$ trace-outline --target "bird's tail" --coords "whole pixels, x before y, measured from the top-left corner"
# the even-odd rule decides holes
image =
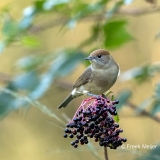
[[[71,94],[58,106],[58,109],[65,108],[75,97]]]

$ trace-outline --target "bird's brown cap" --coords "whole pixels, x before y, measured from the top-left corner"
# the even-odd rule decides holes
[[[104,55],[110,55],[109,52],[103,49],[96,49],[98,50],[94,50],[90,55],[91,56]]]

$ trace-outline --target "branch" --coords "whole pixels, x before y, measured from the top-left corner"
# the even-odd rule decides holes
[[[59,19],[55,19],[52,21],[46,22],[46,23],[42,25],[37,25],[36,27],[36,25],[31,27],[29,30],[29,33],[33,34],[31,33],[37,33],[44,30],[54,27],[61,25],[67,22],[69,20],[66,18],[57,18]]]
[[[104,154],[105,160],[109,160],[108,157],[107,147],[104,147]]]
[[[146,116],[158,122],[160,122],[160,118],[155,116],[153,116],[148,112],[144,110],[141,112],[141,116],[142,115]],[[136,108],[137,110],[137,106],[132,103],[131,103],[129,100],[126,104],[131,108],[135,110]]]
[[[5,73],[1,72],[0,73],[0,82],[3,83],[11,81],[11,78],[13,78],[9,75]]]
[[[39,102],[40,101],[33,100],[30,98],[26,96],[23,96],[11,90],[1,87],[0,88],[0,92],[2,92],[10,95],[18,99],[21,99],[27,102],[31,105],[34,106],[39,109],[44,113],[49,116],[54,118],[58,121],[65,125],[65,123],[57,116],[49,109],[44,105]]]
[[[117,15],[118,14],[129,16],[136,16],[149,14],[154,13],[160,12],[160,6],[156,7],[152,7],[146,8],[137,8],[125,9],[121,9],[117,11]]]
[[[116,13],[115,11],[115,15],[119,15],[132,16],[136,16],[149,14],[154,13],[160,12],[160,6],[158,6],[156,7],[140,8],[135,8],[123,9],[119,9]],[[29,30],[29,33],[37,33],[44,30],[62,25],[69,21],[70,19],[71,18],[61,17],[57,19],[55,19],[52,21],[50,21],[44,24],[37,26],[36,25],[31,27]],[[89,16],[79,20],[80,22],[80,20],[84,22],[87,21],[85,22],[92,21],[97,21],[97,19],[106,19],[106,13],[109,11],[105,11],[103,16],[102,14],[101,14]]]

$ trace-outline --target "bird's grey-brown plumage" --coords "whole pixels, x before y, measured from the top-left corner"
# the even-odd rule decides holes
[[[88,67],[87,68],[82,75],[78,78],[73,87],[74,88],[80,87],[81,86],[91,81],[92,79],[92,74],[91,76],[92,70],[91,72],[91,67],[90,66]],[[64,108],[75,98],[71,93],[62,103],[58,108],[58,109],[63,108]]]
[[[72,87],[75,88],[80,87],[80,86],[85,84],[91,81],[92,81],[92,73],[91,66],[87,67],[87,68],[84,72],[77,80],[75,83],[76,84]]]
[[[77,80],[74,86],[72,87],[74,88],[72,92],[70,94],[62,103],[58,108],[58,109],[66,107],[73,99],[82,95],[95,96],[102,94],[112,87],[116,80],[119,72],[119,68],[118,64],[114,61],[113,57],[107,51],[103,49],[99,49],[92,52],[89,57],[85,58],[85,60],[89,60],[91,63],[92,64],[88,67],[86,69],[83,73]]]

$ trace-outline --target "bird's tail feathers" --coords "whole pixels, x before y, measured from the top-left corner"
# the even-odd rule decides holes
[[[58,106],[58,109],[65,108],[75,97],[71,94]]]

